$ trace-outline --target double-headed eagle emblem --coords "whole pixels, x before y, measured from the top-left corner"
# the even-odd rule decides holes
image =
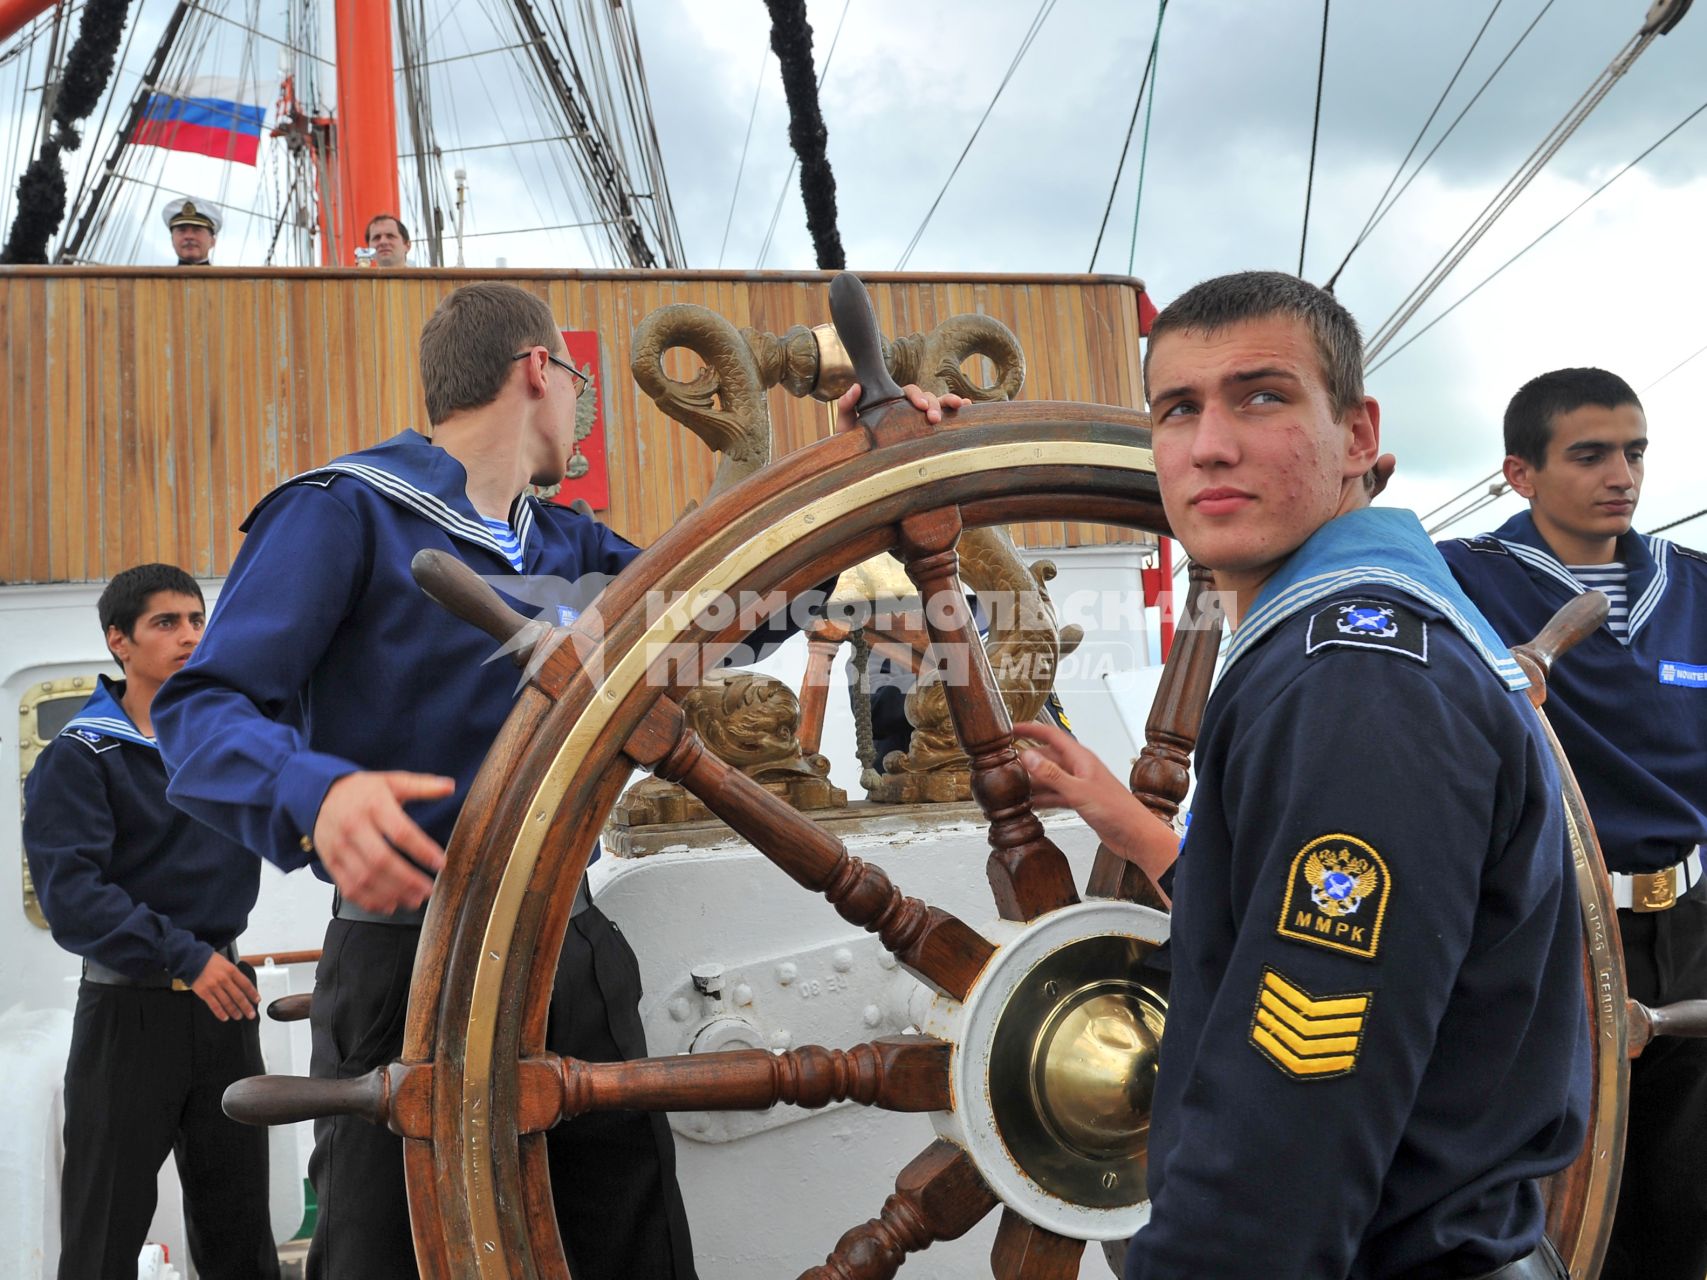
[[[1312,887],[1311,896],[1317,908],[1326,916],[1337,918],[1355,913],[1366,897],[1378,888],[1380,873],[1371,861],[1342,848],[1311,853],[1305,863],[1303,874]]]

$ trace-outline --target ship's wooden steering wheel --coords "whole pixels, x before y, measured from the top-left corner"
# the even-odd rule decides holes
[[[959,585],[955,545],[961,528],[1060,516],[1166,533],[1145,416],[1123,409],[1058,402],[970,406],[942,428],[928,428],[882,368],[874,316],[860,282],[844,275],[832,287],[832,311],[863,388],[861,428],[793,453],[692,513],[629,567],[570,633],[527,622],[520,647],[541,658],[470,791],[431,901],[415,966],[402,1061],[357,1081],[296,1081],[264,1076],[233,1087],[226,1104],[240,1118],[276,1123],[345,1112],[388,1124],[404,1138],[410,1209],[421,1273],[431,1279],[568,1277],[550,1193],[543,1132],[584,1112],[606,1109],[747,1109],[848,1099],[890,1110],[931,1113],[938,1137],[904,1168],[878,1217],[847,1232],[812,1278],[862,1280],[894,1275],[907,1253],[960,1235],[1001,1206],[992,1272],[1003,1280],[1076,1277],[1085,1241],[1126,1238],[1147,1216],[1143,1179],[1148,1092],[1166,992],[1143,971],[1143,956],[1167,934],[1160,898],[1135,870],[1102,852],[1084,896],[1029,804],[1029,785]],[[921,983],[919,1032],[846,1049],[751,1050],[600,1065],[560,1059],[544,1050],[555,961],[591,848],[635,764],[682,784],[785,872],[877,937]],[[722,602],[745,594],[798,593],[884,550],[896,553],[919,588],[937,651],[965,656],[965,678],[949,684],[954,723],[972,762],[974,793],[988,819],[995,920],[972,925],[908,896],[827,832],[707,752],[684,724],[678,700],[745,626]],[[1598,1067],[1591,1131],[1581,1160],[1551,1185],[1549,1232],[1577,1277],[1598,1269],[1620,1160],[1627,1067],[1622,965],[1591,834],[1572,786]],[[1184,796],[1184,768],[1212,671],[1219,626],[1181,633],[1133,780],[1146,802],[1166,813]],[[417,562],[436,597],[502,639],[523,624],[457,561]]]

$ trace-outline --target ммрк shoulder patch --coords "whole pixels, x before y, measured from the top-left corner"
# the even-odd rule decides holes
[[[1329,605],[1312,615],[1306,628],[1305,653],[1311,655],[1325,648],[1339,646],[1370,648],[1403,655],[1428,664],[1428,625],[1421,617],[1400,605],[1380,600],[1342,600]]]
[[[1296,1080],[1321,1080],[1347,1075],[1355,1071],[1373,993],[1368,990],[1317,998],[1272,968],[1265,968],[1250,1029],[1250,1042],[1284,1074]]]
[[[1292,860],[1277,930],[1279,936],[1373,960],[1377,956],[1391,885],[1385,862],[1371,845],[1353,836],[1337,833],[1320,836],[1307,843]]]

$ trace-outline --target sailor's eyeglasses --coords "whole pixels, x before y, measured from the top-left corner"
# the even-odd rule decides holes
[[[577,380],[576,386],[578,390],[583,389],[591,380],[571,363],[547,351],[547,357],[549,362],[563,368],[572,374]],[[533,348],[516,354],[512,359],[514,361],[526,358],[539,348]]]

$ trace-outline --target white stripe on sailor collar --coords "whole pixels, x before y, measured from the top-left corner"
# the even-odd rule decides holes
[[[127,720],[106,716],[85,716],[80,714],[67,723],[61,730],[59,736],[74,735],[74,731],[79,729],[134,743],[158,751],[157,740],[143,735]]]
[[[1361,585],[1385,585],[1395,587],[1436,609],[1452,623],[1455,630],[1469,641],[1485,663],[1514,692],[1528,687],[1529,681],[1509,652],[1493,652],[1474,627],[1449,599],[1406,574],[1378,566],[1355,566],[1303,579],[1247,617],[1236,630],[1225,661],[1228,669],[1267,633],[1310,604]]]
[[[1631,605],[1628,617],[1628,632],[1632,639],[1655,612],[1669,582],[1669,569],[1671,546],[1667,540],[1647,535],[1640,535],[1655,563],[1656,569],[1653,577],[1639,599]]]
[[[1524,563],[1553,578],[1572,595],[1583,594],[1583,587],[1561,562],[1549,553],[1520,542],[1503,539],[1497,539],[1505,548]]]
[[[338,473],[350,475],[408,507],[454,536],[494,552],[508,564],[508,557],[494,535],[480,522],[461,515],[439,497],[381,468],[358,463],[336,461],[294,477],[292,482],[323,473]],[[533,526],[531,505],[524,496],[522,503],[523,510],[516,527],[518,545],[525,558],[528,536]]]
[[[1668,583],[1670,546],[1664,539],[1638,534],[1655,563],[1655,573],[1640,597],[1631,604],[1627,619],[1626,636],[1619,638],[1621,643],[1628,646],[1655,611]],[[1549,552],[1516,541],[1498,539],[1503,546],[1524,563],[1558,581],[1572,595],[1584,594],[1585,589],[1561,562]]]

